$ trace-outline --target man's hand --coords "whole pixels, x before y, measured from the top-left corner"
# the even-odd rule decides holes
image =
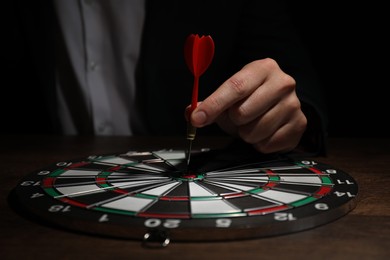
[[[215,122],[228,133],[233,135],[237,135],[246,142],[251,144],[259,151],[263,153],[282,152],[286,152],[292,150],[298,145],[307,125],[307,120],[301,109],[301,105],[295,91],[296,83],[292,77],[283,72],[274,60],[268,58],[249,63],[225,82],[213,93],[202,102],[201,101],[191,115],[191,124],[195,127],[200,128]]]

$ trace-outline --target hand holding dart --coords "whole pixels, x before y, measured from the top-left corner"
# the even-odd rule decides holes
[[[192,34],[187,37],[185,44],[184,53],[186,63],[194,77],[194,81],[192,93],[191,107],[188,113],[187,138],[189,141],[189,146],[186,154],[187,158],[187,168],[189,166],[192,145],[192,141],[195,139],[196,133],[196,128],[191,125],[190,118],[192,112],[196,109],[198,101],[198,92],[199,80],[200,76],[204,73],[211,63],[214,55],[214,42],[211,36],[200,36],[196,34]]]

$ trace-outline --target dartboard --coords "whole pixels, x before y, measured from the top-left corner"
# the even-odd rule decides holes
[[[300,159],[283,155],[261,155],[257,153],[234,152],[204,148],[193,151],[190,167],[186,165],[184,150],[167,149],[152,151],[128,151],[114,154],[92,155],[81,159],[56,162],[49,166],[26,175],[15,188],[12,194],[13,202],[20,211],[44,223],[61,228],[98,235],[141,240],[160,243],[165,245],[172,241],[201,241],[246,239],[278,235],[305,230],[330,222],[346,214],[355,207],[358,188],[356,181],[347,173],[334,167],[309,159]]]

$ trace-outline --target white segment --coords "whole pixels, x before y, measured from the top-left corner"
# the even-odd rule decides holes
[[[125,197],[115,201],[104,204],[102,206],[110,208],[123,210],[132,211],[139,211],[143,209],[146,206],[154,200],[145,198],[129,197]]]
[[[92,184],[90,185],[84,185],[74,186],[60,187],[56,187],[57,190],[61,193],[65,195],[70,197],[74,197],[87,194],[89,193],[93,193],[104,192],[104,189],[101,188],[96,185]]]
[[[173,187],[178,184],[177,182],[173,182],[159,187],[142,192],[144,194],[159,196],[164,194],[168,191]]]
[[[224,200],[208,200],[206,201],[191,201],[191,210],[192,214],[204,214],[223,213],[232,213],[240,211],[225,202]]]
[[[322,183],[321,179],[317,176],[279,176],[281,182],[285,182],[302,183],[307,183],[320,184]]]
[[[144,164],[136,164],[138,165],[133,165],[130,167],[126,167],[130,169],[131,169],[131,168],[144,170],[156,172],[165,172],[165,170],[159,168]]]
[[[183,160],[181,159],[177,159],[179,160],[173,159],[175,160],[169,160],[169,164],[173,165],[171,166],[176,166],[183,163]]]
[[[122,172],[115,172],[111,173],[108,177],[108,178],[113,177],[117,178],[118,177],[122,177],[126,176],[131,177],[132,175],[128,173]]]
[[[141,152],[133,151],[129,151],[125,154],[129,156],[145,156],[153,154],[150,152]]]
[[[61,173],[60,177],[65,176],[95,176],[99,174],[101,172],[99,171],[81,170],[68,170],[63,173]]]
[[[165,177],[152,175],[142,174],[138,174],[130,175],[132,174],[118,175],[119,176],[113,175],[111,174],[108,178],[109,181],[127,181],[146,180],[165,180],[170,179],[169,177]]]
[[[279,191],[273,190],[268,190],[258,194],[262,197],[263,197],[278,201],[286,204],[306,198],[308,196],[286,192]]]
[[[259,176],[236,176],[238,177],[222,178],[212,178],[212,180],[220,180],[222,181],[227,180],[238,181],[255,182],[261,181],[266,182],[270,179],[269,178],[264,176],[265,177]]]
[[[216,196],[217,194],[212,193],[202,187],[196,183],[194,182],[189,182],[189,189],[190,197],[205,196]]]
[[[237,170],[239,169],[234,169],[230,168],[225,170],[210,172],[207,173],[207,176],[212,175],[224,174],[228,174],[247,173],[255,173],[266,170],[278,171],[279,170],[289,170],[302,169],[302,167],[298,166],[279,166],[281,167],[265,168],[253,168],[243,169]]]
[[[133,181],[115,182],[110,182],[111,185],[118,188],[125,188],[134,187],[147,184],[157,184],[170,179],[167,176],[166,180],[159,180],[161,179],[155,180],[147,180]]]
[[[254,189],[255,187],[248,186],[244,185],[233,184],[229,183],[225,183],[221,181],[214,183],[213,181],[209,181],[210,183],[218,185],[219,183],[220,185],[218,186],[224,187],[228,187],[236,191],[246,191]]]
[[[289,170],[302,169],[302,167],[300,166],[295,165],[291,166],[282,166],[269,168],[269,169],[274,171],[283,170]],[[268,168],[263,168],[266,169]]]
[[[98,161],[103,162],[107,162],[109,163],[121,165],[131,163],[135,161],[128,160],[123,158],[117,157],[111,157],[113,158],[108,158],[100,160]]]
[[[171,159],[184,160],[185,158],[185,152],[180,150],[176,151],[155,151],[154,154],[155,154],[161,158],[165,160],[173,160]]]

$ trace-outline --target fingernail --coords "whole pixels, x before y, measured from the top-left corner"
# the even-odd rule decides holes
[[[204,111],[200,110],[195,112],[194,112],[192,116],[192,119],[193,123],[197,124],[198,125],[204,125],[206,123],[207,119],[206,113]]]

